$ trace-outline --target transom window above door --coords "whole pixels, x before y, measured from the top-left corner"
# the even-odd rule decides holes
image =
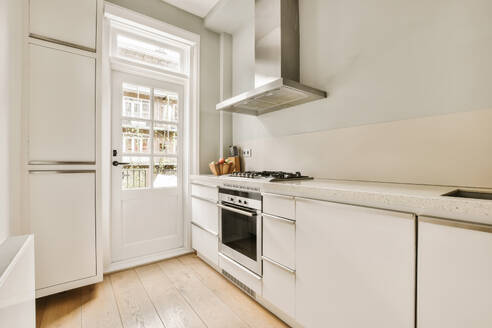
[[[117,22],[111,22],[112,26],[111,32],[111,57],[126,61],[134,65],[143,67],[187,75],[189,74],[189,50],[181,44],[173,40],[162,35],[157,35],[147,31],[143,31],[133,27]]]
[[[122,87],[121,140],[122,162],[127,163],[122,166],[121,174],[122,190],[149,188],[177,187],[179,145],[179,95],[173,92],[146,86],[136,85],[123,82]]]

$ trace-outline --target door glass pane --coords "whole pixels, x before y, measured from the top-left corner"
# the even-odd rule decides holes
[[[128,117],[146,119],[150,119],[150,88],[124,83],[123,86],[123,100],[122,117]]]
[[[121,165],[122,181],[122,189],[127,190],[147,188],[150,186],[150,157],[134,157],[122,156],[122,162],[127,162],[131,164]]]
[[[136,120],[124,119],[122,122],[122,147],[123,153],[150,153],[150,122],[140,121]]]
[[[177,187],[177,158],[161,157],[154,157],[154,177],[153,186],[154,188],[173,187]]]
[[[178,133],[177,129],[177,125],[158,122],[154,122],[154,153],[156,154],[173,155],[177,155]]]
[[[178,95],[174,93],[162,90],[156,89],[154,91],[154,120],[173,122],[178,122],[179,117],[178,116]]]

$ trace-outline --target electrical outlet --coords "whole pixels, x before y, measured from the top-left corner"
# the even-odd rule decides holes
[[[243,149],[242,152],[243,157],[247,158],[248,157],[252,157],[252,150],[250,149]]]

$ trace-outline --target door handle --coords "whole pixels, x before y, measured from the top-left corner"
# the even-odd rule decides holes
[[[119,162],[115,160],[115,161],[112,162],[112,165],[116,167],[120,165],[128,165],[132,163],[124,162]]]

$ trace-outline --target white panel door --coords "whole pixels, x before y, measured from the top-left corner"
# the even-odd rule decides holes
[[[479,328],[492,328],[492,226],[486,226],[478,224],[458,223],[448,220],[419,217],[418,266],[418,328],[433,328],[437,327],[456,328],[468,327]]]
[[[296,320],[305,327],[334,327],[355,328],[366,327],[389,328],[414,328],[415,276],[415,220],[414,215],[327,202],[296,199]]]
[[[95,49],[96,45],[97,7],[97,0],[29,0],[29,32],[35,35],[60,41],[66,42],[85,47]]]
[[[71,171],[31,171],[29,175],[30,198],[29,207],[31,229],[35,237],[36,289],[48,287],[85,278],[96,276],[96,255],[95,186],[95,171],[79,171],[71,173]]]
[[[159,81],[114,71],[113,75],[112,132],[113,160],[124,164],[112,163],[112,261],[116,262],[175,249],[183,246],[182,171],[182,135],[181,131],[183,110],[183,86],[174,83]]]
[[[29,161],[95,162],[95,67],[96,63],[94,58],[42,46],[29,44],[29,110],[28,114],[29,128],[28,132],[29,148]]]

